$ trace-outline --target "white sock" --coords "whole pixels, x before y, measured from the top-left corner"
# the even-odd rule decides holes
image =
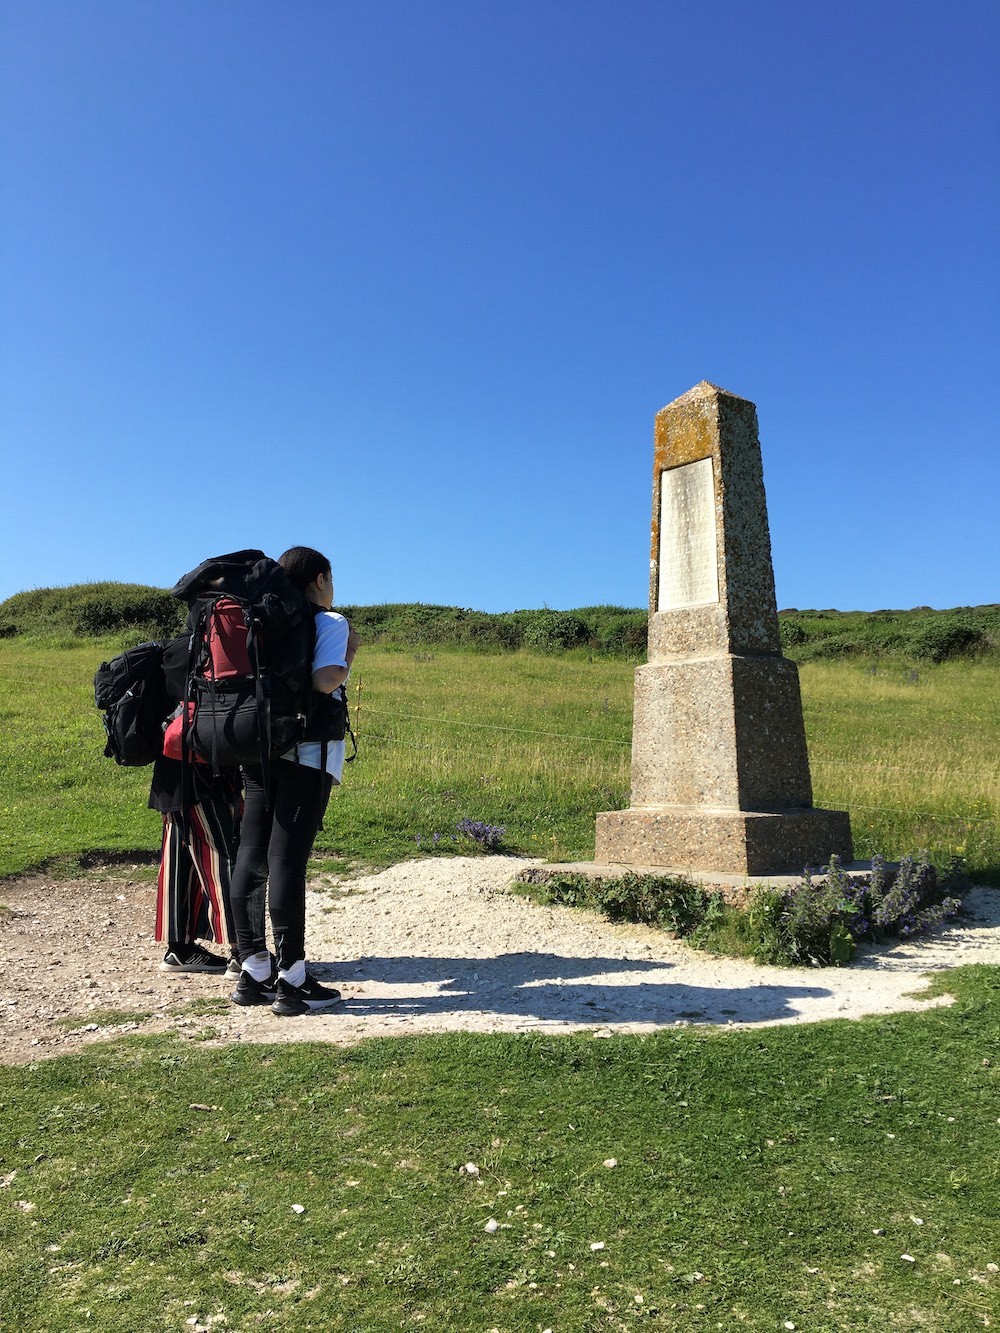
[[[254,954],[241,964],[242,969],[248,973],[254,981],[261,982],[267,980],[271,974],[271,955],[267,951]]]
[[[279,968],[279,978],[296,987],[300,987],[305,983],[306,977],[306,969],[304,960],[298,960],[289,968]]]

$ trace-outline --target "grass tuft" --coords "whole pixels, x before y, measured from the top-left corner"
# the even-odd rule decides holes
[[[153,1016],[151,1011],[139,1011],[108,1009],[90,1011],[90,1013],[64,1016],[56,1020],[56,1025],[68,1031],[73,1031],[92,1026],[99,1028],[113,1027],[125,1024],[140,1024]]]

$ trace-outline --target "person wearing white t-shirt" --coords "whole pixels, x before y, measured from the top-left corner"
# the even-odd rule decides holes
[[[321,740],[308,736],[270,766],[268,801],[260,767],[244,765],[245,805],[230,895],[241,963],[240,979],[231,999],[241,1005],[269,1004],[276,1015],[293,1016],[328,1008],[340,1000],[340,992],[317,981],[305,966],[305,880],[307,863],[328,802],[331,786],[341,780],[345,747],[343,739],[331,739],[325,730]],[[358,637],[345,618],[332,610],[333,584],[330,560],[310,547],[293,547],[278,559],[291,580],[307,596],[315,612],[316,638],[312,669],[312,687],[324,698],[316,712],[321,720],[335,711],[333,698],[345,685],[358,644]],[[273,961],[263,939],[255,933],[247,910],[255,892],[266,880],[268,905],[277,958]]]
[[[312,670],[315,683],[317,673],[331,672],[331,680],[347,665],[349,671],[348,650],[351,628],[345,617],[314,600],[316,637]],[[315,769],[322,768],[322,743],[314,740],[305,740],[281,757]],[[338,786],[342,777],[346,746],[345,739],[327,741],[326,771]],[[336,696],[346,687],[343,681],[331,691],[321,691]],[[329,584],[329,593],[332,598],[332,579]]]

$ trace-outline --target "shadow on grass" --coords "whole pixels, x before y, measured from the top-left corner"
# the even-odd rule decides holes
[[[674,965],[656,961],[600,957],[578,958],[552,954],[521,952],[486,958],[423,957],[359,958],[319,968],[339,980],[358,984],[358,993],[346,992],[342,1013],[355,1017],[468,1015],[477,1012],[518,1016],[529,1026],[538,1023],[664,1025],[688,1021],[711,1024],[770,1022],[798,1015],[794,1000],[813,1000],[831,995],[829,988],[781,984],[734,987],[699,986],[670,980]],[[374,994],[364,993],[367,984],[378,988]]]

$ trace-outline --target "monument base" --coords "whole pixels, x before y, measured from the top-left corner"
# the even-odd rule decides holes
[[[712,811],[674,807],[648,807],[596,814],[595,862],[649,867],[659,866],[752,875],[801,872],[805,867],[826,864],[832,853],[849,863],[853,854],[848,812],[804,807],[780,812]]]

